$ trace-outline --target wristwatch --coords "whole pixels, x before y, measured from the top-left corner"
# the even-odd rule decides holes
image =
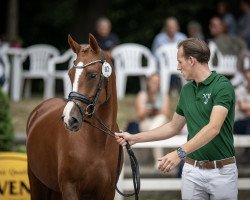
[[[177,149],[177,151],[179,158],[184,159],[187,155],[185,151],[180,147]]]

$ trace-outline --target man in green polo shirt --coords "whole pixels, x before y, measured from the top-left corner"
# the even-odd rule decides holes
[[[178,64],[178,69],[182,74],[185,80],[189,81],[182,89],[178,105],[171,121],[162,126],[152,130],[132,135],[126,132],[116,133],[116,139],[121,145],[125,145],[128,141],[131,145],[136,143],[161,140],[170,138],[178,134],[186,123],[188,128],[188,141],[176,150],[160,158],[159,159],[159,169],[164,172],[168,172],[178,165],[182,159],[185,160],[182,175],[182,199],[189,200],[218,199],[228,199],[232,200],[237,199],[238,191],[237,187],[238,173],[234,155],[233,136],[235,97],[234,90],[229,80],[223,76],[210,71],[208,64],[210,56],[210,51],[206,43],[200,39],[190,38],[179,43],[177,56]]]

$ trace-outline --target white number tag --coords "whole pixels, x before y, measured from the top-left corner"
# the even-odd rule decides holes
[[[112,72],[112,69],[109,63],[108,62],[104,62],[102,66],[102,73],[106,78],[110,76]]]

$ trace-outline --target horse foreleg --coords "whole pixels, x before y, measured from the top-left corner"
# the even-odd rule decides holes
[[[73,183],[63,183],[62,185],[61,183],[60,190],[61,188],[62,198],[64,200],[77,200],[81,199],[79,197],[79,195],[80,197],[79,192],[76,187]]]
[[[115,190],[112,188],[107,191],[103,200],[113,200],[115,196]]]
[[[30,190],[31,200],[45,200],[47,199],[46,195],[47,191],[47,189],[35,176],[31,170],[29,166],[28,167],[28,174],[30,185]]]
[[[48,188],[37,178],[36,177],[31,170],[29,166],[28,167],[28,174],[30,185],[30,192],[31,200],[62,200],[61,195]]]

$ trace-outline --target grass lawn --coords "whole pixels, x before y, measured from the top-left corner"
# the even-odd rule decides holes
[[[43,99],[38,97],[32,97],[34,98],[26,99],[22,100],[18,102],[11,102],[12,121],[16,132],[19,133],[24,133],[26,129],[26,124],[28,117],[31,112],[37,105],[43,101]],[[126,97],[120,100],[118,100],[118,118],[117,120],[120,130],[125,130],[128,121],[134,119],[136,119],[135,107],[134,102],[135,104],[135,95],[133,94],[129,94],[131,95],[126,95]],[[171,97],[171,113],[173,113],[174,112],[177,100],[178,97]]]
[[[26,128],[26,124],[28,117],[31,112],[37,105],[43,101],[43,99],[38,97],[33,97],[35,98],[25,99],[18,102],[11,102],[12,121],[16,132],[21,132],[21,133],[25,132]],[[135,95],[128,95],[123,99],[119,101],[118,102],[118,122],[120,129],[124,129],[126,125],[126,122],[131,119],[135,119],[137,117],[135,116],[134,103]]]

